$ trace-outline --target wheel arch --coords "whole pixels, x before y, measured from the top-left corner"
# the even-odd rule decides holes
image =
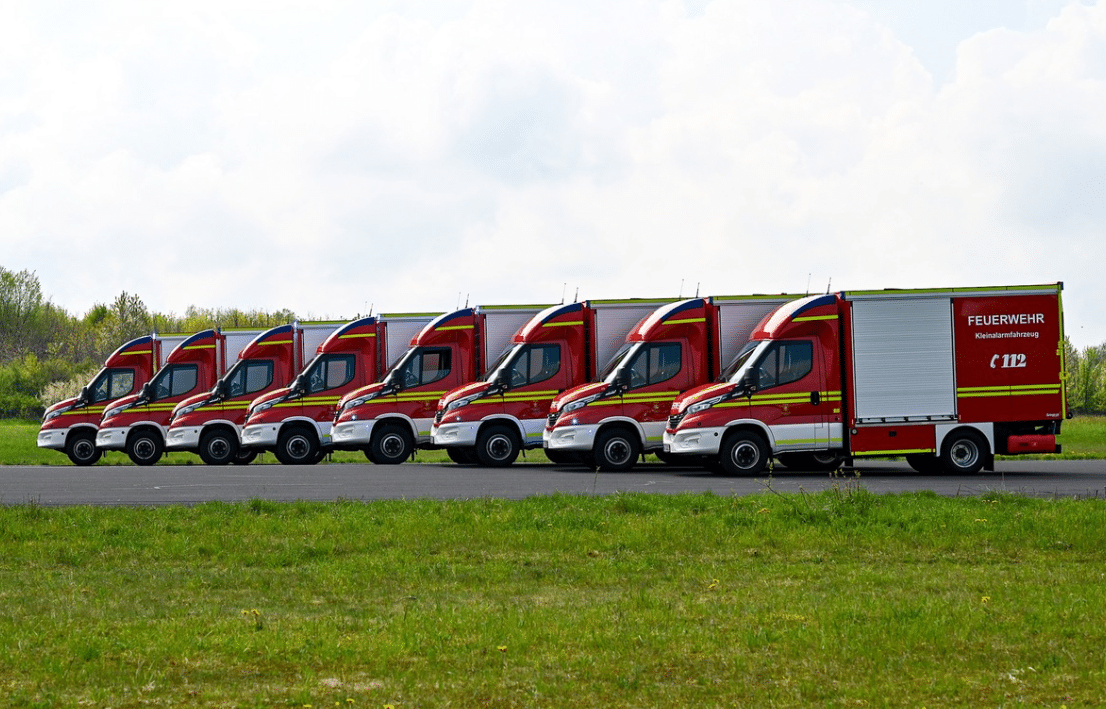
[[[596,440],[604,432],[611,429],[618,428],[631,431],[637,435],[639,445],[644,449],[647,444],[646,437],[644,429],[639,422],[634,419],[623,416],[617,416],[605,419],[598,424],[595,436]]]
[[[741,419],[728,423],[722,435],[722,441],[739,432],[750,432],[759,435],[766,443],[768,447],[768,456],[774,456],[776,452],[776,442],[770,428],[762,422],[754,419]]]

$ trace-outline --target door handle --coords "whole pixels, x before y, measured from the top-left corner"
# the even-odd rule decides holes
[[[820,392],[814,391],[816,392],[811,392],[810,399],[812,405],[820,405]]]

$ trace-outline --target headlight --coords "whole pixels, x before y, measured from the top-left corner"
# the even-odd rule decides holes
[[[352,400],[346,403],[342,406],[341,411],[344,412],[350,409],[358,407],[364,404],[374,397],[371,395],[366,395]]]
[[[727,398],[727,395],[721,395],[693,404],[687,408],[687,413],[690,414],[696,413],[707,409],[719,403]]]
[[[451,411],[466,406],[479,398],[480,398],[479,394],[458,399],[448,404],[445,411]]]
[[[265,402],[254,407],[251,407],[247,414],[247,419],[258,413],[262,412],[272,407],[275,402]]]
[[[116,407],[106,411],[102,418],[106,420],[113,417],[121,413],[129,408],[127,404],[122,406]]]
[[[72,409],[72,407],[65,407],[55,411],[47,413],[44,417],[44,423],[54,419],[66,412]]]
[[[178,418],[190,414],[201,406],[203,402],[184,407],[176,410],[171,417],[170,423]]]
[[[578,400],[570,402],[562,408],[562,413],[566,413],[577,410],[584,407],[600,398],[600,394],[594,394]]]

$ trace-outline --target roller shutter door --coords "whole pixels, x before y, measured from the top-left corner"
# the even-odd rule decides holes
[[[871,300],[855,300],[852,305],[853,321],[854,375],[856,417],[859,422],[947,420],[956,417],[956,407],[951,302],[948,297],[919,297]]]

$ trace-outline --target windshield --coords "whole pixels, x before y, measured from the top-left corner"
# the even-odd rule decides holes
[[[384,385],[398,389],[403,388],[404,382],[403,377],[399,374],[404,371],[407,367],[412,358],[416,356],[420,348],[416,347],[412,347],[407,350],[388,371],[381,380]]]
[[[489,367],[485,375],[479,379],[484,382],[493,381],[499,370],[503,369],[508,364],[508,360],[514,358],[512,357],[526,345],[520,344],[516,344],[503,352]]]
[[[624,343],[612,357],[608,364],[604,368],[600,374],[598,380],[609,384],[613,383],[618,369],[621,364],[629,358],[631,351],[635,352],[642,347],[642,343]]]
[[[722,372],[717,381],[722,382],[738,383],[741,377],[744,373],[745,366],[752,356],[765,341],[756,341],[755,340],[747,343],[738,354]]]
[[[241,369],[244,365],[244,360],[238,360],[217,383],[213,388],[212,392],[216,391],[221,384],[225,389],[228,384]]]

